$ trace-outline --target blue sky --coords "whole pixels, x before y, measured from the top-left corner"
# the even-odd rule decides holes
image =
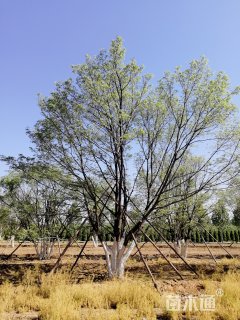
[[[11,155],[16,155],[20,153],[29,153],[29,141],[24,131],[28,127],[32,127],[39,117],[39,112],[37,104],[37,93],[47,95],[53,90],[55,81],[63,80],[71,76],[71,65],[82,63],[86,53],[97,54],[100,49],[108,47],[112,39],[119,35],[123,37],[126,48],[128,58],[135,57],[137,61],[145,66],[145,71],[153,73],[157,79],[167,70],[173,70],[176,65],[184,66],[192,59],[205,55],[208,59],[213,70],[223,70],[229,75],[233,86],[240,84],[240,21],[239,17],[240,7],[240,0],[123,0],[119,1],[107,0],[43,0],[39,1],[33,0],[0,0],[0,99],[0,154]],[[6,172],[6,167],[0,163],[0,176]],[[235,102],[240,105],[238,98]]]

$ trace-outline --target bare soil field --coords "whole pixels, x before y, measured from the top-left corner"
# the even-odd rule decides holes
[[[217,262],[214,261],[206,246],[202,244],[189,245],[187,261],[193,268],[202,273],[211,274],[217,265],[225,266],[225,272],[229,269],[231,265],[238,269],[238,258],[240,268],[240,244],[223,243],[221,248],[217,243],[209,243],[208,246]],[[59,247],[55,245],[51,259],[45,260],[38,260],[34,246],[29,242],[22,244],[20,248],[9,258],[8,257],[13,250],[7,242],[0,242],[0,257],[1,269],[0,282],[7,280],[20,280],[11,278],[11,270],[15,271],[24,269],[37,267],[46,272],[50,271],[59,256]],[[106,265],[104,253],[102,246],[94,247],[93,243],[89,241],[74,271],[78,274],[79,279],[83,279],[86,277],[91,277],[96,280],[104,280],[107,276],[106,269]],[[159,279],[179,279],[176,274],[155,248],[149,243],[144,244],[140,244],[141,251],[148,263],[154,275]],[[156,244],[164,254],[187,278],[194,277],[194,273],[189,271],[188,267],[184,263],[166,244],[160,243]],[[130,276],[140,276],[148,274],[136,248],[132,254],[127,264],[126,273]],[[83,243],[79,242],[70,247],[62,259],[61,268],[69,268],[73,264],[81,249]],[[68,242],[61,243],[61,252]],[[223,248],[225,248],[234,258],[233,260]]]

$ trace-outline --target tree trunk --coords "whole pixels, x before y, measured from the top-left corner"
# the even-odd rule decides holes
[[[98,247],[98,237],[95,233],[92,237],[93,244],[95,248]]]
[[[12,249],[13,248],[15,247],[15,237],[13,234],[10,239]]]
[[[103,247],[105,252],[107,264],[109,278],[113,279],[114,278],[123,278],[124,276],[125,266],[126,262],[135,246],[134,240],[129,247],[127,247],[123,245],[124,241],[123,237],[120,241],[114,240],[112,246],[108,246],[105,241],[104,243],[103,241]]]
[[[35,249],[39,260],[43,260],[50,259],[52,254],[54,245],[54,241],[53,241],[46,239],[42,238],[39,242],[34,242]]]
[[[174,249],[178,252],[176,253],[181,254],[181,243],[178,239],[177,241],[173,243]]]
[[[187,238],[186,242],[183,238],[181,241],[180,239],[181,245],[181,250],[180,254],[183,258],[187,258],[188,249],[189,241]]]
[[[181,257],[186,258],[187,258],[187,254],[189,242],[188,238],[186,241],[183,239],[180,240],[176,240],[178,241],[174,242],[174,247],[175,249]]]

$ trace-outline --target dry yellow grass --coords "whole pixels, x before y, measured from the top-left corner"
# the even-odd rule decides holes
[[[153,289],[151,283],[147,282],[145,283],[133,280],[117,281],[107,281],[100,283],[87,282],[82,284],[72,284],[68,275],[60,273],[50,277],[46,276],[42,276],[40,286],[35,283],[36,279],[32,274],[28,273],[25,278],[23,283],[15,287],[11,283],[6,283],[0,286],[0,314],[7,313],[14,311],[18,313],[33,311],[38,311],[41,320],[77,320],[81,319],[86,320],[96,319],[113,320],[143,319],[145,317],[149,320],[157,318],[154,309],[164,306],[164,301],[160,295]]]
[[[39,316],[39,320],[91,320],[95,319],[102,320],[156,320],[156,308],[160,313],[165,315],[165,319],[204,320],[235,320],[240,319],[240,292],[239,288],[240,274],[237,267],[239,264],[237,259],[223,259],[218,262],[215,272],[210,276],[203,273],[201,279],[193,279],[176,282],[172,280],[169,281],[159,280],[159,285],[163,292],[161,295],[155,290],[146,275],[138,276],[136,281],[131,273],[124,281],[110,281],[94,282],[89,280],[79,284],[75,283],[70,277],[68,273],[58,272],[52,276],[41,274],[39,270],[30,271],[30,269],[26,270],[23,281],[18,285],[7,282],[0,285],[0,319],[12,319],[14,313],[36,312]],[[183,297],[192,294],[199,297],[200,294],[215,295],[216,301],[216,307],[215,311],[208,312],[204,311],[190,312],[186,312],[183,317],[183,312],[174,312],[170,313],[166,311],[166,295],[176,293]],[[128,266],[140,267],[142,262],[128,260]],[[220,297],[216,295],[216,290],[220,288],[223,292],[223,296]],[[165,261],[157,260],[159,266],[165,265]],[[150,261],[151,266],[156,262]],[[225,272],[229,269],[228,273]]]
[[[221,281],[215,281],[205,280],[206,290],[207,293],[215,295],[216,299],[216,312],[213,314],[208,316],[207,320],[212,319],[236,320],[240,319],[240,292],[239,288],[240,278],[240,274],[232,271],[223,277]],[[220,296],[218,294],[220,289],[222,293]]]
[[[171,320],[178,320],[182,319],[187,320],[203,320],[240,320],[240,292],[239,287],[240,277],[240,273],[234,272],[232,271],[227,274],[221,278],[221,281],[213,280],[205,280],[202,282],[204,287],[205,287],[204,294],[213,296],[215,300],[215,310],[209,311],[198,310],[198,311],[189,312],[189,310],[185,313],[173,312],[169,315]]]

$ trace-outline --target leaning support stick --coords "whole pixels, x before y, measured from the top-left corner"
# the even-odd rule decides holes
[[[59,266],[61,262],[62,258],[65,254],[68,249],[72,244],[75,241],[73,240],[75,239],[71,238],[63,250],[56,262],[50,272],[50,274],[54,273]]]
[[[151,239],[148,235],[145,235],[147,238],[157,250],[161,255],[168,263],[173,269],[180,277],[183,281],[183,278],[179,271],[177,269],[171,262],[163,253],[156,245]]]
[[[209,234],[219,245],[231,258],[234,258],[223,246],[219,243],[215,237],[211,234],[200,224],[198,225]]]
[[[171,262],[163,253],[155,244],[147,234],[141,229],[140,228],[141,233],[148,239],[161,255],[168,263],[173,269],[180,277],[183,281],[183,278],[179,271],[177,269]],[[145,241],[142,246],[139,249],[140,251],[141,249],[146,243]],[[126,214],[129,219],[133,222],[133,220]],[[138,251],[138,250],[131,256],[133,257]]]
[[[135,243],[136,247],[143,262],[151,278],[154,285],[154,286],[159,293],[160,293],[156,280],[155,280],[153,275],[142,254],[138,245],[135,237],[133,233],[132,232],[132,236]]]
[[[139,249],[142,249],[146,243],[145,241],[140,247]],[[131,257],[135,256],[138,252],[138,250],[136,250],[135,253],[132,254]]]
[[[84,219],[84,220],[80,226],[78,232],[72,237],[71,237],[69,241],[63,250],[53,267],[50,272],[50,274],[54,273],[59,266],[61,262],[62,258],[65,254],[66,252],[73,243],[75,240],[80,234],[82,226],[86,223],[87,219]]]
[[[198,273],[194,270],[195,269],[191,267],[187,262],[175,249],[167,240],[159,231],[155,226],[151,224],[151,223],[147,218],[146,220],[159,235],[166,243],[176,254],[188,267],[192,272],[193,272],[199,277]]]
[[[12,256],[18,249],[25,241],[27,239],[24,239],[24,240],[20,242],[18,246],[5,258],[8,259],[12,257]]]
[[[192,240],[190,238],[190,241],[195,248],[196,246]]]
[[[72,272],[77,263],[81,256],[90,238],[90,234],[89,234],[85,242],[80,251],[80,252],[77,257],[70,270],[70,272]]]
[[[230,247],[234,244],[234,240],[229,246]]]
[[[202,237],[203,241],[209,252],[211,256],[215,262],[216,264],[217,262],[210,249],[205,240],[203,236]]]
[[[183,278],[181,274],[177,269],[172,263],[163,253],[155,244],[149,236],[141,229],[140,228],[141,233],[148,239],[161,255],[173,269],[182,280],[183,280]],[[145,241],[142,246],[139,249],[140,251],[141,249],[146,243]],[[129,217],[130,216],[126,214],[129,219],[133,222],[133,220]],[[131,256],[133,257],[138,251],[138,250]]]

